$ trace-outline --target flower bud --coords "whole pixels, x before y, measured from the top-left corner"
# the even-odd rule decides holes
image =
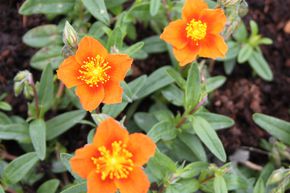
[[[14,85],[14,90],[15,96],[19,96],[19,95],[22,91],[24,87],[24,86],[23,82],[15,82]]]
[[[71,48],[77,48],[78,42],[78,37],[77,33],[74,29],[70,24],[68,21],[66,21],[63,34],[63,41],[65,44],[67,46]]]
[[[26,84],[25,84],[23,92],[26,99],[31,99],[34,95],[33,90],[31,86],[32,85]]]
[[[248,12],[249,9],[248,6],[247,2],[244,0],[243,0],[240,5],[239,10],[239,16],[241,17],[245,16]]]
[[[220,3],[225,7],[232,6],[240,2],[242,0],[220,0]]]
[[[269,178],[267,184],[270,185],[274,185],[282,181],[284,178],[287,171],[288,170],[286,170],[283,168],[279,169],[274,171],[273,172]]]
[[[14,77],[14,81],[17,82],[18,81],[22,81],[29,80],[31,76],[31,73],[27,70],[22,71],[18,72],[16,76]]]

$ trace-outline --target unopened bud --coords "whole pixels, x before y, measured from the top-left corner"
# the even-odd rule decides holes
[[[24,87],[24,86],[23,82],[15,82],[14,85],[14,90],[15,96],[19,96],[22,91]]]
[[[242,1],[239,8],[239,16],[241,17],[245,16],[248,12],[249,10],[247,2],[244,0],[242,0]]]
[[[273,172],[269,178],[267,184],[269,185],[273,185],[278,183],[282,181],[284,178],[287,171],[288,170],[286,170],[283,168],[279,169],[274,171]]]
[[[18,72],[16,76],[15,75],[14,80],[15,82],[29,80],[31,76],[31,73],[27,70],[22,71]]]
[[[26,84],[24,87],[24,88],[23,92],[26,99],[31,99],[34,95],[33,90],[31,86],[32,85]]]
[[[72,48],[77,48],[78,42],[78,37],[77,33],[74,29],[70,24],[68,21],[66,21],[63,34],[63,42],[64,42],[66,46],[68,46]]]
[[[220,0],[221,4],[225,7],[236,5],[236,4],[241,2],[241,0]]]

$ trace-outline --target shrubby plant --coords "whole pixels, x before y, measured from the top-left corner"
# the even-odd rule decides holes
[[[277,139],[273,142],[262,141],[262,146],[270,157],[269,162],[260,174],[253,175],[242,170],[249,170],[228,159],[222,143],[216,132],[233,126],[235,122],[230,117],[210,112],[207,108],[211,93],[226,81],[226,76],[209,76],[208,66],[216,60],[223,60],[227,74],[231,72],[236,62],[243,63],[247,61],[259,76],[266,80],[272,80],[272,74],[259,48],[259,44],[271,44],[270,40],[259,35],[257,25],[254,21],[250,21],[251,35],[247,36],[247,31],[241,20],[248,10],[245,0],[221,0],[217,1],[189,0],[182,1],[160,0],[133,1],[119,0],[76,0],[56,1],[26,0],[19,9],[21,15],[43,14],[54,23],[36,27],[28,31],[23,37],[23,43],[39,49],[31,59],[30,65],[41,72],[41,80],[36,80],[32,73],[26,70],[18,73],[14,80],[14,91],[16,96],[23,94],[27,100],[28,108],[27,116],[10,115],[0,112],[0,141],[15,140],[24,152],[21,156],[13,157],[3,147],[1,153],[3,159],[0,164],[1,185],[0,192],[24,192],[22,185],[26,184],[37,188],[35,192],[87,193],[113,193],[118,191],[122,193],[177,193],[210,192],[221,193],[232,192],[243,193],[282,192],[287,189],[289,181],[289,167],[284,160],[289,159],[289,123],[261,114],[253,115],[254,121]],[[149,75],[142,75],[136,78],[130,77],[134,60],[144,60],[152,54],[166,52],[172,63],[157,69]],[[72,153],[59,139],[61,135],[81,125],[91,129],[87,137],[87,143]],[[155,34],[137,42],[140,38],[136,23],[152,29]],[[41,164],[49,165],[49,177],[38,169]],[[11,110],[10,104],[0,101],[0,110]],[[142,101],[150,99],[145,109],[139,107]]]

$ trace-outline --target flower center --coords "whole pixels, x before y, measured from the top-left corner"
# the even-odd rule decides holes
[[[107,71],[111,68],[105,60],[104,58],[99,55],[95,56],[97,57],[88,57],[88,60],[83,62],[84,63],[79,71],[81,75],[77,78],[81,80],[82,80],[91,87],[94,86],[98,86],[99,83],[103,83],[102,84],[106,82],[110,79],[110,77],[107,73]]]
[[[201,40],[205,38],[207,29],[207,24],[202,22],[203,21],[192,19],[187,25],[186,29],[187,37],[191,39],[196,42],[197,46],[198,44],[197,40]]]
[[[96,166],[96,172],[101,174],[101,179],[106,180],[108,176],[110,180],[111,179],[122,179],[126,178],[133,169],[134,164],[133,163],[132,159],[131,159],[133,155],[126,148],[127,146],[120,141],[114,141],[111,146],[111,150],[108,150],[106,147],[102,146],[98,148],[99,151],[101,155],[99,158],[93,157],[91,158],[94,163]]]

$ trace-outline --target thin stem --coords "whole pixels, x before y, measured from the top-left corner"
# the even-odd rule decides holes
[[[196,112],[206,101],[208,97],[206,95],[188,114],[189,115],[190,115]],[[180,121],[177,123],[176,128],[179,128],[186,122],[187,118],[187,114],[184,114],[183,115]]]
[[[56,96],[56,98],[60,98],[62,96],[64,89],[64,84],[61,82],[60,82]]]

